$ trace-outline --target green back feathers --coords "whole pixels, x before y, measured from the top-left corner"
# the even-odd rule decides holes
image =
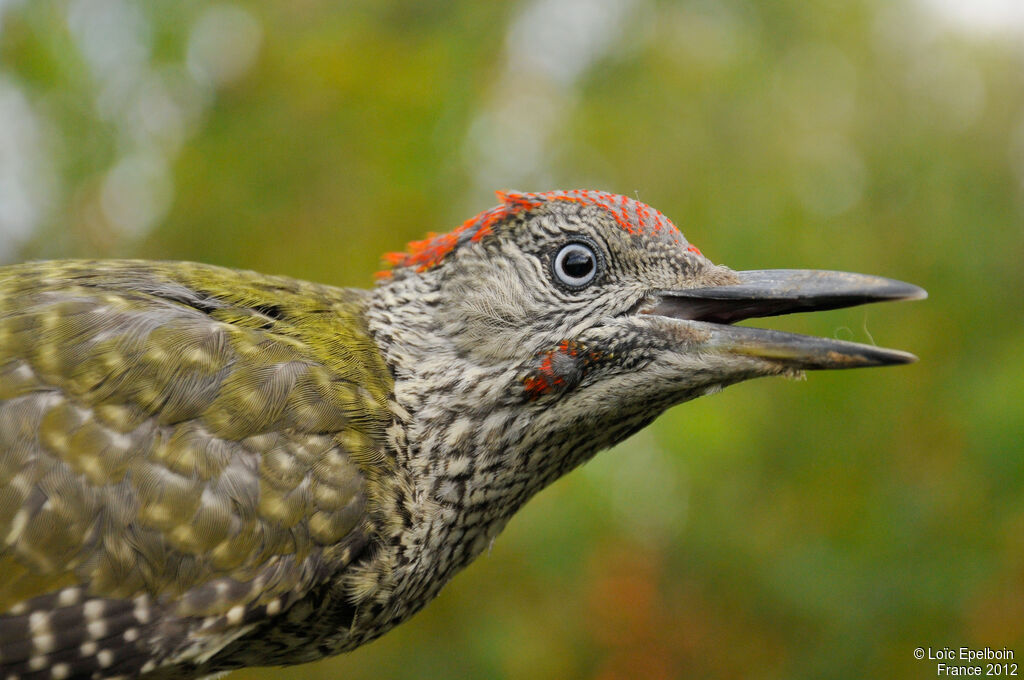
[[[189,263],[71,261],[30,263],[0,269],[0,609],[72,584],[85,584],[92,594],[127,598],[147,591],[182,596],[179,613],[209,615],[270,600],[342,567],[375,529],[365,506],[391,465],[383,446],[392,380],[363,319],[364,294],[294,280]]]

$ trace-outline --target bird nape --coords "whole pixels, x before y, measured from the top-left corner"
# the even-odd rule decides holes
[[[0,678],[200,677],[243,666],[301,663],[353,649],[409,618],[488,545],[523,503],[551,481],[648,424],[668,407],[750,377],[913,362],[911,354],[861,344],[732,325],[743,319],[926,296],[917,286],[878,277],[828,271],[772,270],[737,272],[710,262],[659,212],[633,199],[592,191],[499,194],[501,204],[456,228],[386,256],[392,266],[372,290],[346,289],[193,263],[133,261],[57,261],[0,267]]]

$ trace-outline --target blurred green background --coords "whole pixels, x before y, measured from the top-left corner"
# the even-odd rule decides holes
[[[494,203],[492,189],[597,188],[636,196],[667,214],[712,259],[736,268],[815,267],[879,273],[921,284],[931,293],[929,301],[832,312],[769,322],[775,327],[908,349],[922,357],[913,367],[811,375],[806,382],[756,381],[672,410],[645,431],[546,490],[525,508],[494,546],[412,621],[355,653],[300,668],[238,671],[231,680],[254,678],[921,678],[935,676],[935,663],[913,659],[914,647],[1007,646],[1024,662],[1024,303],[1024,5],[1017,0],[800,1],[528,0],[520,3],[285,0],[212,4],[192,0],[0,0],[0,259],[122,256],[199,260],[346,285],[369,286],[380,255],[430,231],[444,231]]]

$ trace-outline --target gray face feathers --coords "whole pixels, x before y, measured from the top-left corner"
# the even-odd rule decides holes
[[[923,290],[883,278],[831,272],[778,271],[736,272],[708,261],[663,214],[631,198],[590,191],[570,191],[539,194],[499,194],[503,204],[467,222],[455,232],[412,244],[410,252],[390,256],[396,266],[376,293],[391,311],[402,310],[420,331],[409,338],[416,346],[397,340],[395,364],[417,400],[426,399],[432,384],[457,382],[457,389],[445,389],[446,400],[464,389],[471,399],[466,408],[510,407],[547,417],[567,427],[597,428],[588,454],[614,443],[670,406],[745,379],[805,370],[901,363],[913,360],[908,354],[859,345],[730,326],[746,318],[845,306],[876,300],[920,297]],[[464,384],[469,375],[477,377],[477,385]]]
[[[842,272],[783,270],[736,272],[708,261],[663,214],[633,199],[590,190],[499,195],[502,203],[456,228],[386,257],[393,266],[371,291],[349,290],[197,264],[130,261],[31,263],[0,268],[0,678],[198,677],[243,666],[299,663],[353,649],[401,623],[431,600],[455,573],[487,547],[523,503],[562,474],[641,428],[670,406],[749,378],[810,370],[906,363],[915,357],[893,350],[733,325],[741,319],[924,296],[924,291],[899,281]]]
[[[749,378],[814,370],[913,362],[911,354],[863,345],[731,325],[746,318],[925,296],[920,288],[889,279],[837,272],[790,270],[736,272],[708,261],[662,213],[632,199],[587,190],[538,194],[499,194],[502,204],[468,221],[453,232],[411,244],[408,252],[386,256],[394,267],[376,288],[369,312],[370,326],[395,376],[394,404],[403,421],[395,445],[412,489],[403,511],[424,527],[411,547],[396,548],[395,563],[430,569],[444,575],[427,593],[482,551],[523,503],[538,490],[594,455],[645,426],[670,406]]]

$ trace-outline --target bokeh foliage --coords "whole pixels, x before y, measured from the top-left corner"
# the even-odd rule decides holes
[[[530,61],[531,34],[558,31],[544,11],[560,3],[264,0],[233,5],[259,26],[258,53],[245,72],[209,86],[188,81],[186,65],[206,2],[33,1],[0,8],[0,81],[34,113],[43,169],[34,175],[48,200],[31,233],[2,248],[7,258],[124,256],[200,260],[346,285],[370,285],[379,255],[431,230],[444,231],[494,202],[489,189],[595,188],[634,194],[663,211],[711,258],[736,268],[815,267],[880,273],[921,284],[932,294],[928,302],[825,313],[770,322],[774,327],[910,349],[922,358],[915,366],[755,382],[673,409],[646,431],[539,494],[488,552],[412,622],[351,655],[295,669],[240,671],[231,678],[876,678],[931,677],[935,665],[912,658],[915,646],[1007,646],[1024,655],[1024,304],[1024,37],[958,32],[912,2],[567,1],[573,12],[611,11],[613,27],[581,22],[605,37],[571,70],[572,51],[551,63]],[[105,78],[84,54],[80,22],[116,4],[144,25],[141,64],[160,77],[179,114],[175,137],[151,113],[112,115],[100,105]],[[103,210],[110,170],[122,156],[155,151],[169,174],[138,186],[156,196],[144,228],[125,230]]]

